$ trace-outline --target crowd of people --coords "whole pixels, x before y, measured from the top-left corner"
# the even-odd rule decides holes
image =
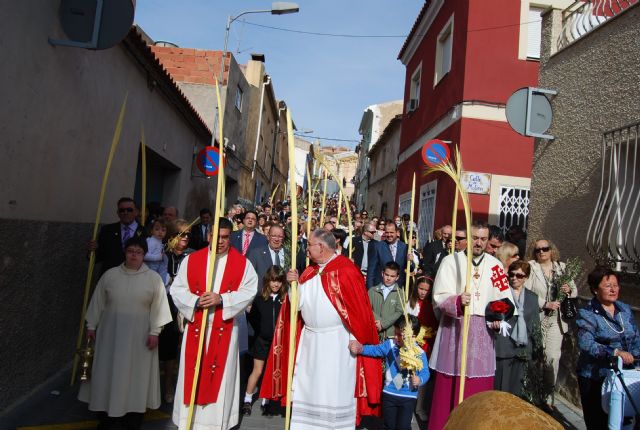
[[[101,276],[92,297],[86,318],[88,338],[96,342],[92,379],[82,384],[79,398],[100,414],[100,429],[108,429],[119,420],[129,429],[139,429],[144,410],[158,408],[163,400],[174,405],[173,422],[185,429],[190,399],[195,395],[195,429],[228,429],[238,424],[241,415],[251,415],[253,402],[260,401],[263,414],[277,413],[286,399],[292,283],[297,283],[299,316],[292,397],[292,429],[354,428],[365,415],[383,416],[385,429],[409,429],[414,416],[420,428],[442,429],[458,401],[461,372],[462,327],[465,308],[470,315],[464,398],[488,389],[511,392],[552,414],[563,339],[576,326],[580,351],[577,373],[587,428],[602,428],[607,418],[600,404],[600,392],[610,357],[618,357],[628,366],[640,355],[640,335],[629,306],[619,301],[618,275],[607,268],[597,267],[587,276],[593,299],[576,314],[565,306],[577,297],[577,288],[552,241],[542,237],[528,242],[523,228],[515,224],[506,230],[476,220],[470,232],[444,224],[429,238],[420,238],[408,215],[391,218],[372,216],[329,197],[323,210],[320,198],[299,211],[299,226],[291,226],[291,206],[285,201],[248,208],[234,204],[218,223],[217,246],[211,247],[214,213],[203,208],[196,223],[181,219],[175,207],[150,206],[143,224],[135,201],[124,197],[117,202],[118,222],[103,226],[97,240],[87,245],[101,264]],[[420,370],[401,368],[399,354],[407,341],[407,329],[422,352]],[[199,383],[193,384],[199,336],[205,336]],[[295,267],[291,267],[291,231],[298,231],[298,253]],[[469,241],[472,254],[470,285],[466,285],[467,252]],[[211,291],[206,291],[211,263],[215,265]],[[348,209],[353,215],[349,227]]]

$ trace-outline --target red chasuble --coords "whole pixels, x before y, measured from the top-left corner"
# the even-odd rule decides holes
[[[360,270],[346,257],[339,255],[328,264],[320,274],[323,289],[348,331],[362,344],[372,344],[377,345],[379,341],[373,313]],[[271,399],[280,399],[282,404],[286,404],[287,370],[289,349],[290,303],[287,298],[279,314],[260,392],[260,397]],[[356,366],[356,383],[354,396],[357,400],[357,408],[356,423],[359,424],[361,416],[368,415],[380,416],[380,409],[382,382],[382,368],[380,359],[358,355]],[[313,263],[304,271],[299,280],[301,285],[319,273],[319,266]],[[297,347],[303,323],[299,316],[296,341]]]
[[[226,321],[222,319],[222,306],[210,308],[209,313],[214,312],[208,348],[203,347],[195,404],[202,405],[217,402],[218,394],[225,368],[233,326],[233,318]],[[187,406],[190,402],[198,349],[198,344],[203,315],[203,309],[197,309],[194,314],[194,321],[189,324],[185,334],[187,338],[185,347],[184,402]],[[190,291],[200,297],[206,290],[207,263],[209,258],[208,247],[188,255],[187,277]],[[246,260],[238,251],[231,247],[228,252],[225,269],[220,288],[219,294],[237,291],[244,275]]]
[[[425,333],[424,338],[425,342],[422,346],[422,348],[425,352],[428,358],[430,358],[435,342],[439,322],[436,317],[431,300],[430,298],[424,300],[421,305],[418,317],[419,322],[422,327],[424,327]]]

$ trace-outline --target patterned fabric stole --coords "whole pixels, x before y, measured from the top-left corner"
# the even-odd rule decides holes
[[[218,395],[225,368],[233,326],[233,318],[226,321],[222,319],[222,307],[215,307],[214,316],[209,336],[209,346],[203,351],[195,403],[201,405],[217,402]],[[188,326],[185,350],[185,359],[184,400],[185,404],[189,404],[194,380],[199,338],[203,315],[203,310],[197,309],[194,315],[194,321]],[[190,254],[187,270],[187,275],[190,291],[200,297],[206,290],[206,282],[208,254],[208,247]],[[237,291],[242,280],[246,263],[246,259],[239,254],[234,248],[230,248],[228,252],[225,270],[220,288],[220,294]]]

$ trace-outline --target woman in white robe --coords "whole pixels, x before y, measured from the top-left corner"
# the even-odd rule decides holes
[[[149,269],[142,261],[147,249],[146,240],[135,237],[125,243],[125,263],[107,271],[99,280],[86,314],[87,336],[95,340],[95,352],[90,380],[81,384],[79,400],[89,403],[89,410],[102,412],[98,429],[107,429],[115,421],[115,417],[124,417],[126,429],[140,428],[146,408],[155,409],[161,405],[158,352],[157,347],[159,335],[163,326],[172,320],[163,281],[157,273]]]

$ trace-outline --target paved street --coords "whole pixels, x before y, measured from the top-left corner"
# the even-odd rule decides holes
[[[66,370],[49,382],[42,385],[39,392],[33,393],[23,405],[15,410],[0,416],[0,430],[73,430],[94,429],[97,423],[96,416],[87,409],[85,404],[76,400],[77,389],[68,386],[69,374]],[[243,418],[239,428],[245,430],[259,430],[282,429],[284,425],[284,418],[280,416],[262,416],[258,402],[255,402],[251,416]],[[172,405],[163,404],[160,410],[147,413],[142,430],[169,430],[178,428],[171,422],[170,416]],[[566,429],[577,430],[585,430],[581,412],[557,399],[558,414],[556,418]],[[361,429],[376,430],[382,430],[381,420],[369,419],[363,421]],[[415,430],[419,428],[415,421],[411,428]]]

